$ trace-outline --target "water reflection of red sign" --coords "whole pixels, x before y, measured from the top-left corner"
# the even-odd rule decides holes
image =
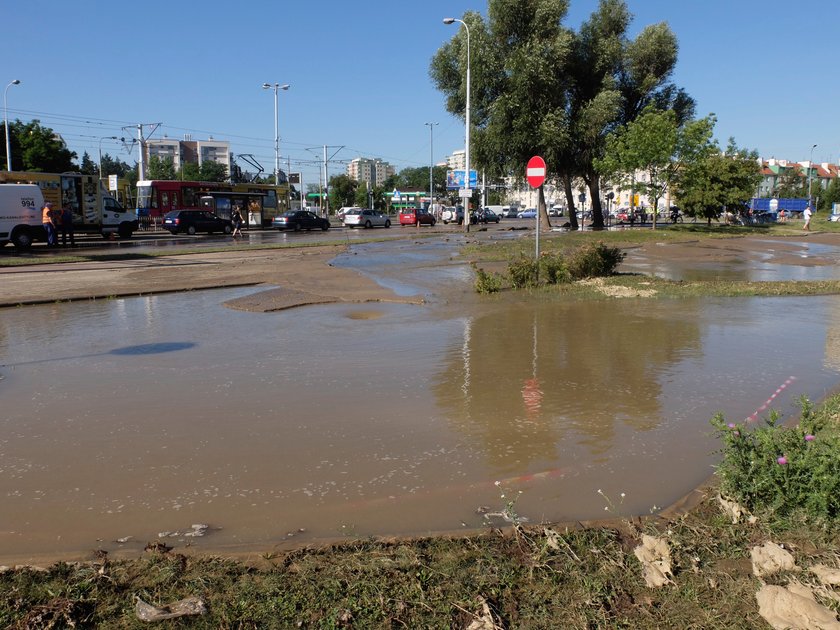
[[[529,416],[533,416],[538,414],[541,408],[541,404],[543,396],[543,392],[540,388],[540,383],[538,378],[532,378],[524,381],[522,392],[523,401]]]

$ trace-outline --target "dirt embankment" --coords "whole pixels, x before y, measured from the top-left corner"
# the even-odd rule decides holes
[[[329,261],[344,250],[342,245],[297,249],[238,250],[234,251],[94,262],[63,263],[0,268],[0,303],[2,307],[73,300],[105,298],[245,285],[266,285],[266,291],[231,302],[229,306],[243,310],[272,311],[299,305],[330,302],[415,301],[419,298],[399,298],[372,280],[354,271],[331,266]]]

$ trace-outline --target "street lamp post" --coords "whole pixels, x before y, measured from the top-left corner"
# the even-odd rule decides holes
[[[429,191],[429,211],[431,212],[434,198],[433,191],[433,126],[440,124],[437,122],[426,122],[425,125],[430,127],[430,155],[429,178],[430,182]]]
[[[458,21],[465,28],[467,35],[467,53],[466,76],[466,95],[465,128],[465,179],[464,188],[470,191],[470,84],[470,34],[468,26],[465,21],[455,18],[444,18],[443,22],[448,25]],[[464,214],[464,219],[465,231],[469,232],[470,225],[469,206],[470,198],[466,198]]]
[[[7,161],[7,171],[12,171],[11,154],[11,148],[9,130],[7,108],[7,93],[10,86],[21,84],[20,80],[15,79],[7,85],[4,91],[4,116],[5,138]]]
[[[275,185],[279,185],[279,164],[280,160],[279,145],[279,137],[278,98],[278,90],[288,90],[291,84],[285,84],[273,83],[275,84],[264,83],[262,86],[263,89],[273,89],[274,93],[274,112],[275,132],[274,136],[275,164],[274,175],[275,173]]]
[[[808,165],[808,180],[807,178],[808,186],[808,206],[812,208],[811,182],[812,172],[812,164],[813,152],[817,145],[818,144],[814,144],[811,148]],[[812,210],[813,213],[813,207]]]
[[[99,161],[99,178],[101,179],[103,175],[102,170],[102,150],[101,145],[103,140],[108,139],[116,140],[119,139],[117,136],[111,136],[105,137],[100,138],[99,143],[99,149],[98,153]]]

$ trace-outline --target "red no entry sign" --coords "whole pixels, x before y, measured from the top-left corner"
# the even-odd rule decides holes
[[[534,156],[528,161],[526,169],[526,175],[528,183],[534,188],[538,188],[544,183],[546,175],[546,164],[542,157],[538,156]]]

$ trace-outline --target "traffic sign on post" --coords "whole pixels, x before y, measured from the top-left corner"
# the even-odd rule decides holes
[[[534,188],[539,188],[544,183],[546,176],[546,164],[542,157],[538,156],[534,156],[528,161],[526,169],[526,176],[529,184]]]

